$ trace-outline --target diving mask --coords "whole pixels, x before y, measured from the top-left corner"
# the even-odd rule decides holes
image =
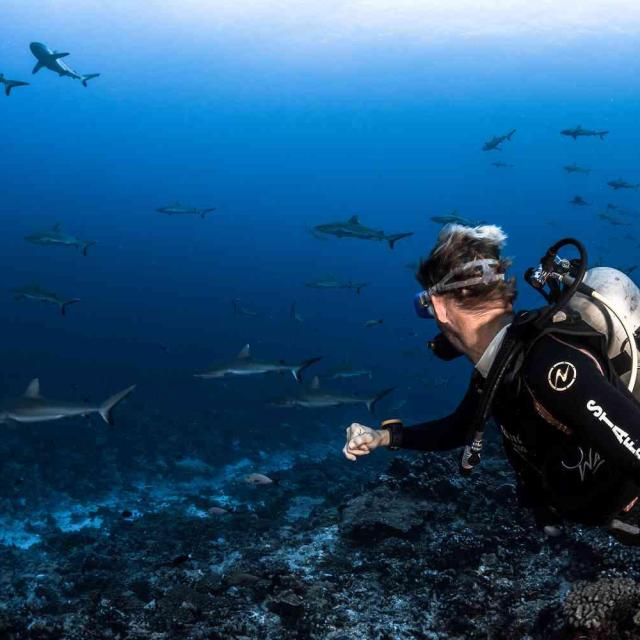
[[[495,259],[478,259],[466,263],[448,273],[445,277],[425,291],[421,291],[414,296],[414,305],[417,315],[424,319],[433,318],[434,314],[431,299],[432,295],[481,284],[490,284],[498,281],[502,281],[506,278],[504,273],[497,273],[495,269],[501,262]],[[458,281],[451,282],[452,278],[473,269],[477,269],[481,269],[481,274],[473,277]]]

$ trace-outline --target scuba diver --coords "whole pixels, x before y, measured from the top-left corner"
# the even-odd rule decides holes
[[[463,448],[459,471],[468,476],[480,462],[485,424],[491,417],[501,430],[504,449],[516,476],[518,505],[532,509],[537,525],[549,536],[560,535],[563,521],[602,527],[624,544],[640,544],[640,528],[633,520],[640,517],[640,506],[634,507],[640,495],[640,400],[640,384],[636,385],[638,362],[636,335],[640,326],[640,290],[624,273],[603,266],[587,270],[587,253],[582,243],[569,237],[554,244],[541,259],[539,267],[528,269],[524,279],[545,297],[546,307],[515,313],[512,307],[516,296],[515,280],[506,276],[510,261],[499,255],[507,237],[499,227],[488,225],[469,227],[456,224],[444,226],[428,258],[422,261],[416,278],[425,289],[413,300],[419,317],[433,317],[441,333],[429,343],[435,355],[446,361],[464,355],[475,365],[468,390],[457,409],[447,417],[407,427],[398,420],[385,420],[377,430],[355,423],[348,427],[344,455],[352,462],[378,448],[442,451]],[[572,246],[581,256],[571,260],[559,256],[559,250]]]

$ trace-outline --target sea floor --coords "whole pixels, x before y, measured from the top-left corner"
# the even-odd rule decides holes
[[[636,550],[620,546],[603,532],[574,528],[549,541],[535,528],[531,515],[517,508],[511,472],[500,456],[488,457],[471,480],[458,477],[455,454],[378,454],[355,464],[345,462],[334,448],[317,448],[312,456],[292,453],[242,460],[217,470],[197,457],[181,458],[175,478],[163,473],[142,478],[120,478],[111,491],[95,491],[91,501],[56,493],[33,500],[15,499],[0,523],[0,638],[54,640],[126,639],[409,640],[640,638],[640,627],[633,622],[640,607],[640,575]],[[251,487],[242,478],[254,470],[273,476],[278,483]]]

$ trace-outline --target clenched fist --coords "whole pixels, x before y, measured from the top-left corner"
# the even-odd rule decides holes
[[[373,450],[380,446],[388,446],[390,441],[390,435],[387,429],[378,430],[373,429],[357,423],[352,423],[346,430],[346,443],[343,449],[343,452],[346,458],[353,461],[359,456],[367,455]]]

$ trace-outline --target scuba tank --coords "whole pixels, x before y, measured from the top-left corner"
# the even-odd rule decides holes
[[[595,267],[586,272],[583,283],[600,294],[600,300],[582,293],[579,289],[570,300],[567,306],[580,314],[581,318],[593,329],[607,337],[607,354],[621,380],[628,386],[632,373],[632,349],[635,345],[640,325],[640,288],[624,273],[611,267]],[[640,379],[636,378],[632,391],[636,399],[640,401]],[[632,334],[633,346],[623,324],[627,325]],[[609,306],[600,301],[603,297]]]
[[[584,323],[607,338],[607,355],[614,368],[636,399],[640,400],[638,373],[639,356],[636,335],[640,326],[640,289],[623,273],[615,269],[600,267],[587,270],[588,259],[584,244],[573,238],[563,238],[550,247],[535,268],[529,268],[525,273],[525,280],[545,298],[547,306],[533,313],[523,312],[517,315],[508,332],[488,374],[478,407],[469,428],[467,442],[461,458],[460,470],[463,475],[469,475],[480,462],[485,424],[489,418],[496,393],[512,365],[524,351],[532,336],[544,330],[549,321],[560,321],[567,318],[566,310],[578,312]],[[559,249],[572,245],[580,254],[579,259],[569,260],[558,256]]]

